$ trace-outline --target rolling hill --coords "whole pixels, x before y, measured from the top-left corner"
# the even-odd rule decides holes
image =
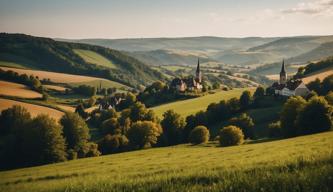
[[[324,43],[317,47],[307,52],[292,58],[288,59],[287,61],[291,63],[304,63],[313,61],[317,61],[333,55],[333,41],[331,42]]]
[[[332,190],[333,158],[332,152],[333,140],[333,131],[324,133],[281,140],[246,144],[241,146],[225,147],[218,147],[216,143],[195,146],[187,144],[171,147],[157,148],[91,158],[82,159],[36,167],[0,172],[0,191],[12,192],[21,191],[32,191],[36,192],[51,191],[288,191],[292,190],[297,191],[328,191]]]
[[[287,58],[294,57],[301,54],[305,53],[318,47],[323,43],[333,41],[333,36],[306,36],[302,37],[288,37],[279,39],[275,41],[271,42],[255,47],[250,48],[248,51],[253,52],[264,52],[274,54],[280,56],[281,60],[283,58]]]
[[[150,68],[143,63],[132,57],[122,52],[102,47],[75,43],[61,42],[46,38],[35,37],[21,34],[11,34],[1,33],[0,36],[0,63],[7,65],[13,64],[31,69],[37,69],[49,71],[91,76],[108,79],[119,82],[128,86],[146,85],[157,80],[163,80],[165,77],[160,73]]]
[[[114,49],[133,52],[136,51],[148,51],[164,49],[165,50],[171,49],[178,50],[194,50],[198,51],[217,50],[228,50],[233,49],[248,48],[270,42],[280,38],[264,38],[258,37],[236,38],[230,38],[207,36],[200,37],[191,37],[169,38],[153,38],[113,39],[82,39],[78,40],[62,39],[57,40],[75,42],[96,45],[107,47]]]
[[[195,59],[192,57],[199,57],[208,61],[216,61],[220,63],[236,65],[246,65],[246,66],[272,63],[292,57],[298,57],[295,59],[304,61],[317,55],[326,55],[323,53],[315,54],[309,52],[317,48],[320,49],[323,43],[333,42],[333,36],[297,36],[295,37],[285,37],[263,38],[259,37],[237,38],[211,37],[195,37],[173,38],[153,38],[131,39],[92,39],[70,40],[61,39],[62,41],[77,42],[107,47],[126,51],[134,57],[150,65],[191,65]]]

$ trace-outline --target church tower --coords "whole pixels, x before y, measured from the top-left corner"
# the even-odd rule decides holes
[[[284,60],[283,59],[282,66],[280,74],[280,79],[279,83],[282,84],[286,84],[287,80],[287,74],[285,68]]]
[[[201,83],[202,80],[200,68],[200,62],[198,57],[198,62],[196,72],[196,80],[197,82]]]

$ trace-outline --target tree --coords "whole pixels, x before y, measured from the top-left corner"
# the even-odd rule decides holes
[[[255,98],[253,99],[258,99],[264,96],[265,92],[264,88],[260,86],[258,87],[257,88],[253,96]]]
[[[87,107],[91,107],[95,105],[96,101],[96,97],[95,96],[91,96],[88,100],[87,103]]]
[[[115,153],[123,151],[125,151],[128,145],[128,141],[129,142],[126,136],[118,134],[116,135],[106,134],[104,137],[99,143],[99,148],[103,155],[104,154],[108,154]]]
[[[333,90],[333,75],[330,75],[325,78],[324,79],[322,83],[322,95],[326,95],[328,92]]]
[[[245,139],[249,138],[253,139],[254,137],[253,132],[254,124],[252,118],[245,113],[242,113],[239,117],[235,117],[230,119],[229,122],[230,125],[233,125],[238,127],[243,131],[245,138]]]
[[[179,144],[182,140],[182,133],[185,126],[185,122],[183,118],[178,114],[172,110],[167,110],[163,115],[163,120],[161,121],[161,125],[163,129],[163,134],[167,140],[168,144],[168,145],[172,145]]]
[[[78,155],[82,157],[96,157],[100,155],[101,154],[99,150],[98,151],[98,146],[97,144],[92,142],[87,142],[89,143],[86,143],[82,149],[82,150],[79,151]]]
[[[267,87],[266,90],[266,95],[271,96],[275,94],[275,90],[271,87]]]
[[[75,112],[78,113],[83,119],[84,117],[84,119],[88,117],[88,115],[86,111],[85,113],[85,109],[82,103],[81,103],[76,107]]]
[[[160,125],[151,121],[138,121],[134,123],[133,123],[131,127],[128,131],[127,136],[129,140],[130,144],[133,148],[148,148],[157,143],[158,138],[162,133],[162,129]]]
[[[23,150],[22,158],[30,165],[35,165],[49,163],[57,162],[66,160],[66,149],[65,140],[63,136],[62,128],[55,120],[51,118],[47,115],[39,115],[34,118],[24,132],[24,136],[22,142],[22,146]]]
[[[317,78],[313,81],[311,81],[311,82],[307,84],[308,89],[312,91],[314,91],[318,94],[322,93],[321,92],[321,83],[319,79]]]
[[[113,118],[118,118],[118,115],[115,109],[112,108],[112,109],[103,110],[101,113],[99,120],[101,122],[102,122],[108,119]]]
[[[78,152],[83,149],[84,146],[86,145],[90,138],[89,129],[86,123],[77,113],[67,112],[62,116],[61,120],[60,118],[60,123],[63,127],[63,134],[66,140],[67,146],[68,149],[72,149],[76,152]]]
[[[31,121],[31,116],[29,112],[24,108],[20,106],[16,105],[13,106],[13,107],[6,109],[1,112],[0,121],[0,135],[5,135],[15,131],[24,127],[28,124],[27,123]]]
[[[213,83],[212,87],[214,88],[212,89],[220,89],[220,83],[218,82],[214,82],[216,83]]]
[[[269,137],[275,138],[276,137],[281,137],[282,135],[281,125],[280,121],[275,122],[271,123],[268,126]]]
[[[111,118],[109,119],[108,119],[104,121],[103,120],[102,127],[102,132],[105,134],[120,134],[121,132],[121,128],[117,118]]]
[[[240,105],[242,109],[247,109],[251,103],[252,98],[251,97],[251,92],[246,90],[246,91],[243,92],[240,98]]]
[[[234,97],[235,98],[232,98],[227,101],[228,111],[232,114],[238,112],[239,112],[239,111],[241,107],[240,100]]]
[[[330,105],[333,105],[333,91],[330,91],[325,97],[325,98]]]
[[[119,107],[120,110],[128,108],[134,104],[137,100],[136,96],[132,93],[131,92],[127,92],[127,93],[124,100],[122,100],[118,107]]]
[[[195,144],[199,144],[208,142],[210,136],[209,129],[208,131],[207,127],[203,126],[198,126],[194,128],[190,133],[189,139],[190,143]]]
[[[280,115],[280,119],[282,132],[285,137],[291,137],[296,136],[298,132],[297,127],[295,123],[297,116],[300,110],[305,106],[306,102],[302,97],[298,96],[294,97],[290,97],[285,103],[282,108]]]
[[[332,127],[332,115],[333,109],[323,97],[318,97],[314,96],[316,97],[311,98],[309,102],[300,110],[296,122],[299,132],[299,134],[311,134],[330,130]]]
[[[242,131],[239,127],[230,125],[232,126],[223,127],[225,128],[221,129],[219,136],[219,141],[221,146],[226,146],[239,145],[243,143],[244,141],[244,136]]]

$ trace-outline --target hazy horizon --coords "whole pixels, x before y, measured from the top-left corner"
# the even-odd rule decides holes
[[[239,38],[250,37],[278,37],[332,35],[333,29],[333,0],[263,0],[252,2],[241,0],[228,1],[220,0],[182,0],[176,1],[148,0],[136,1],[132,0],[114,1],[101,0],[92,2],[75,0],[68,1],[34,0],[28,1],[10,0],[0,0],[0,31],[10,33],[23,33],[35,36],[69,39],[121,39],[144,38],[173,38],[206,36]]]

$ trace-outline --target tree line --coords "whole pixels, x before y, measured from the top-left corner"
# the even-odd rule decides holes
[[[29,87],[34,90],[39,92],[43,92],[43,88],[39,78],[32,75],[28,76],[27,74],[21,74],[21,75],[16,72],[9,70],[7,71],[0,69],[0,79],[12,82],[23,84]]]

